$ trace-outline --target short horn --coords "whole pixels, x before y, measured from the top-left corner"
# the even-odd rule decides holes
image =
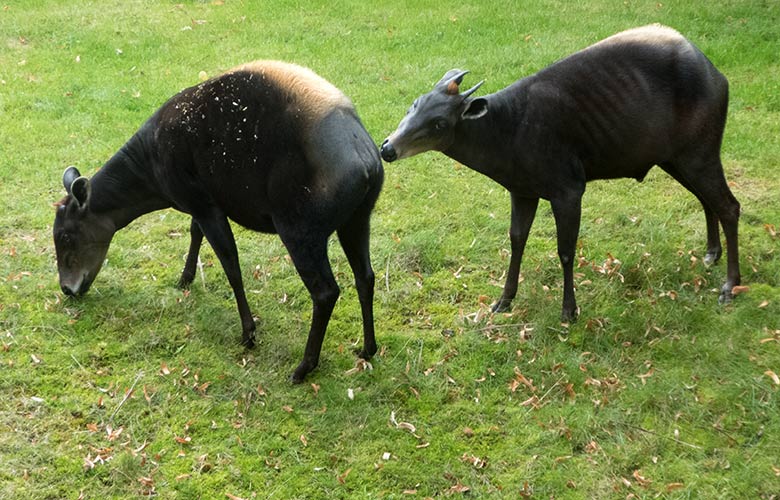
[[[468,90],[462,93],[462,97],[466,98],[473,94],[473,93],[477,91],[484,82],[484,80],[482,80],[474,86]]]

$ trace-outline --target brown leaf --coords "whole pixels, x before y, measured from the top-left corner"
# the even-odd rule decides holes
[[[470,487],[467,486],[460,483],[457,483],[451,487],[447,490],[446,494],[459,493],[466,493],[470,491]]]
[[[320,385],[313,383],[310,384],[313,390],[315,395],[317,395],[320,389]]]
[[[229,493],[226,493],[227,498],[231,500],[245,500],[244,498],[233,495]]]
[[[345,472],[337,477],[338,482],[341,484],[345,484],[346,479],[347,477],[350,473],[352,469],[350,468],[348,468]]]
[[[282,406],[282,408],[285,412],[289,413],[293,413],[293,411],[294,411],[292,407],[288,405],[286,405]]]
[[[758,308],[764,308],[768,306],[769,305],[769,301],[767,300],[763,300],[758,306]]]
[[[636,376],[642,381],[642,385],[646,385],[646,379],[650,377],[654,374],[654,368],[650,368],[650,369],[647,373],[638,375]]]
[[[648,479],[641,474],[641,471],[637,469],[632,474],[632,475],[639,485],[645,488],[649,486],[652,481]]]
[[[480,458],[474,455],[468,453],[464,453],[461,458],[461,461],[468,463],[478,469],[482,469],[488,467],[488,462],[487,458]]]
[[[154,485],[154,481],[152,478],[148,477],[140,477],[136,479],[139,482],[144,486],[148,488],[149,487],[153,487]]]
[[[364,371],[370,371],[374,369],[371,363],[361,358],[357,358],[355,364],[355,366],[351,369],[345,372],[346,375],[352,375]]]
[[[780,378],[775,372],[771,370],[768,370],[763,373],[768,376],[769,376],[776,385],[780,385]]]
[[[746,293],[749,292],[750,288],[749,286],[743,286],[737,285],[739,286],[734,286],[731,291],[734,296],[736,296],[742,293]]]
[[[532,396],[532,397],[519,404],[522,406],[531,406],[535,408],[539,408],[539,398],[535,395]]]
[[[306,447],[308,446],[308,442],[306,436],[303,434],[301,434],[299,438],[304,447]]]
[[[123,431],[123,427],[121,427],[115,430],[110,426],[106,427],[107,438],[109,441],[113,441],[119,437]]]
[[[413,424],[406,422],[400,422],[397,424],[397,428],[407,430],[411,432],[412,433],[416,432],[416,428]]]
[[[675,482],[667,484],[665,488],[667,492],[670,492],[684,488],[684,484],[680,482]]]

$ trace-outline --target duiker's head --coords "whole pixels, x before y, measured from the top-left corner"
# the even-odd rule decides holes
[[[57,205],[53,231],[53,235],[57,259],[60,287],[66,295],[77,296],[86,293],[101,268],[115,230],[114,225],[108,217],[94,215],[90,209],[90,196],[91,188],[89,179],[80,175],[76,167],[68,167],[63,174],[63,183],[68,195]]]
[[[444,151],[450,147],[454,140],[454,130],[459,121],[479,118],[487,114],[487,100],[483,98],[469,98],[484,82],[480,82],[467,91],[460,93],[459,86],[468,71],[454,69],[447,72],[435,86],[432,91],[417,98],[407,112],[395,131],[382,144],[381,155],[384,160],[390,162],[431,150]]]

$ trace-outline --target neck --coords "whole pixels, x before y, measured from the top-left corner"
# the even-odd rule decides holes
[[[474,170],[479,172],[504,185],[502,175],[511,170],[502,163],[512,160],[511,147],[516,128],[513,124],[520,120],[522,111],[518,106],[517,102],[509,99],[504,90],[484,97],[488,100],[488,111],[486,115],[480,118],[472,120],[462,120],[457,126],[452,146],[442,152],[446,155]]]
[[[140,216],[153,211],[169,207],[170,203],[155,188],[156,182],[152,174],[151,160],[141,138],[142,131],[138,132],[95,174],[91,181],[90,209],[94,213],[107,216],[113,223],[116,230],[121,229]]]

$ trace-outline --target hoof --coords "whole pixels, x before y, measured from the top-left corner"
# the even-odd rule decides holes
[[[291,375],[289,379],[292,384],[299,384],[303,382],[307,374],[316,369],[317,363],[310,364],[303,360]]]
[[[730,290],[723,289],[720,294],[718,299],[718,303],[722,305],[728,304],[732,302],[733,298],[733,294],[731,290],[729,289]]]
[[[243,346],[247,349],[253,349],[255,346],[255,337],[253,332],[251,335],[246,335],[242,338],[241,345]]]
[[[709,266],[713,265],[719,261],[721,254],[721,252],[708,252],[704,257],[703,261],[705,265],[705,266]]]
[[[188,289],[194,280],[195,275],[192,273],[183,272],[180,278],[177,283],[177,288],[182,289]]]
[[[511,307],[511,299],[507,299],[501,298],[490,308],[493,313],[500,313],[509,311]]]
[[[373,351],[366,350],[368,349],[362,348],[364,349],[356,349],[354,350],[354,354],[359,358],[367,361],[371,359],[376,352],[377,350],[375,347]]]
[[[576,307],[572,310],[562,310],[561,317],[561,322],[566,323],[571,323],[577,320],[580,311]]]

